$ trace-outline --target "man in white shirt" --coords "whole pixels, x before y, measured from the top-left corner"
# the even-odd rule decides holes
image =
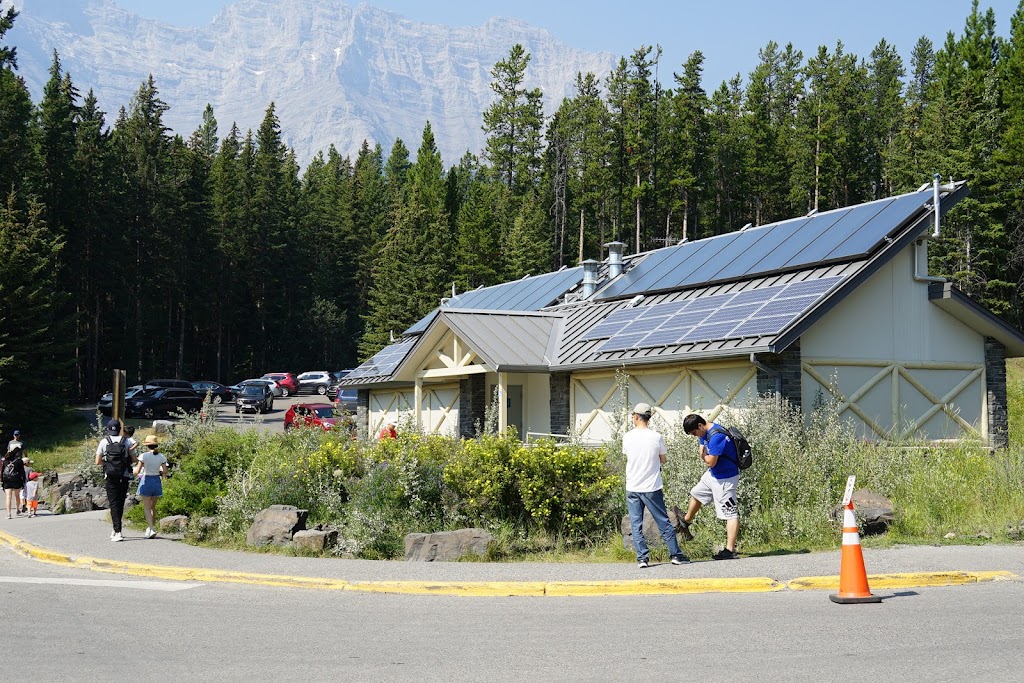
[[[649,567],[649,550],[642,532],[644,509],[648,510],[656,523],[670,554],[672,564],[679,565],[689,561],[679,548],[674,529],[669,520],[662,490],[661,466],[667,459],[667,451],[662,435],[648,427],[653,409],[646,403],[637,403],[632,413],[633,429],[623,436],[623,452],[626,456],[626,498],[631,524],[633,544],[636,552],[638,567],[642,569]]]

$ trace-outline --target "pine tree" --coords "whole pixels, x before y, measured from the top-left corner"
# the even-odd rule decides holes
[[[492,70],[492,89],[498,98],[483,114],[483,129],[487,135],[485,156],[503,183],[517,195],[536,187],[541,163],[542,131],[543,123],[542,94],[539,88],[527,89],[525,85],[525,73],[531,58],[520,44],[515,44],[507,59],[499,61]]]
[[[9,193],[20,189],[33,165],[33,158],[30,131],[34,110],[28,90],[23,79],[15,74],[16,63],[16,48],[0,45],[0,197],[6,197]],[[4,14],[0,14],[0,40],[13,25],[18,13],[11,6]]]
[[[65,299],[57,285],[57,271],[62,243],[44,224],[42,206],[31,201],[27,212],[20,211],[14,194],[10,193],[0,211],[0,266],[0,382],[0,427],[5,434],[17,426],[42,426],[62,411],[71,363],[71,329],[66,318],[60,313]]]
[[[671,162],[668,175],[668,184],[671,189],[669,209],[669,218],[666,222],[666,245],[671,241],[670,227],[679,226],[678,239],[702,233],[698,213],[703,198],[710,188],[708,147],[710,134],[710,127],[707,114],[709,106],[707,95],[701,84],[704,56],[698,51],[691,54],[683,66],[683,74],[673,74],[677,87],[671,95],[671,105],[668,109],[667,131],[671,153]]]

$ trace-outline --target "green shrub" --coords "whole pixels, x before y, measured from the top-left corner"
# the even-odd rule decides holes
[[[451,509],[453,517],[465,519],[474,524],[486,525],[502,520],[524,522],[527,516],[517,483],[514,467],[514,457],[522,445],[515,437],[486,434],[475,440],[465,440],[444,471],[444,481],[452,495]]]

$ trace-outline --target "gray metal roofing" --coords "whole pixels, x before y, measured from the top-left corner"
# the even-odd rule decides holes
[[[595,299],[606,300],[676,290],[713,283],[747,279],[759,275],[803,269],[828,263],[864,259],[881,246],[920,212],[933,196],[931,189],[725,234],[654,251],[627,272],[597,292]]]
[[[443,309],[440,317],[448,327],[474,350],[488,366],[498,371],[546,371],[550,365],[549,350],[562,315],[553,313],[462,310]]]
[[[424,332],[441,309],[499,310],[506,311],[536,311],[555,303],[569,291],[581,283],[583,275],[583,267],[575,267],[535,276],[530,276],[514,281],[468,291],[451,298],[405,331],[404,334],[415,334]]]

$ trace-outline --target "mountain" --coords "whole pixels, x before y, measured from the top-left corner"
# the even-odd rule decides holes
[[[270,102],[275,102],[284,138],[303,164],[333,143],[343,154],[355,154],[364,139],[381,143],[386,153],[397,136],[415,153],[426,121],[430,121],[446,165],[454,164],[468,150],[479,155],[484,145],[481,113],[493,100],[490,70],[519,42],[531,56],[526,86],[542,88],[549,116],[565,96],[573,96],[576,73],[591,71],[603,79],[617,62],[611,53],[591,53],[565,46],[545,30],[512,19],[492,18],[482,26],[458,27],[419,23],[363,3],[356,7],[337,0],[242,0],[223,9],[207,26],[181,27],[137,16],[109,0],[13,0],[21,13],[4,42],[18,47],[18,67],[38,103],[55,48],[81,94],[93,89],[111,124],[149,73],[154,76],[162,99],[171,106],[164,123],[185,137],[198,127],[205,104],[212,104],[222,135],[236,122],[241,130],[257,129]],[[0,0],[0,7],[10,7],[12,0]]]

